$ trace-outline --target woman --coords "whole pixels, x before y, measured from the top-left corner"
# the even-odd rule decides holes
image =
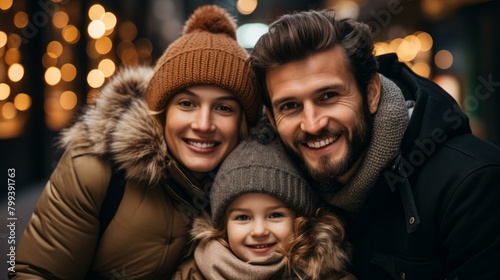
[[[62,142],[65,152],[46,186],[20,242],[16,256],[16,273],[8,274],[11,279],[78,279],[91,278],[146,279],[164,279],[173,273],[185,250],[191,218],[208,205],[204,192],[220,163],[246,135],[247,130],[258,118],[260,106],[254,88],[254,76],[246,62],[247,52],[237,44],[234,20],[218,6],[205,6],[196,10],[187,22],[182,36],[169,47],[158,61],[154,70],[146,67],[130,68],[118,73],[103,90],[93,107],[89,107],[80,120],[63,133]],[[125,190],[118,209],[103,234],[99,235],[99,214],[112,175],[112,166],[125,171]]]

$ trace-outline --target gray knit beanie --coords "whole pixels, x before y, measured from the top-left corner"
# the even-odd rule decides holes
[[[233,200],[246,193],[262,193],[274,196],[296,212],[298,216],[311,216],[318,206],[319,200],[318,196],[311,188],[305,179],[286,154],[279,140],[274,140],[266,144],[261,143],[256,140],[248,139],[239,144],[225,160],[218,171],[210,193],[213,227],[221,228],[226,209]]]

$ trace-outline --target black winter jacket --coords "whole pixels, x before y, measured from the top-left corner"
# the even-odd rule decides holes
[[[398,62],[395,54],[377,57],[380,67],[379,72],[394,82],[401,88],[406,100],[415,100],[415,106],[402,142],[399,156],[384,169],[366,200],[361,211],[348,219],[349,239],[353,246],[353,272],[360,279],[445,279],[452,280],[475,279],[500,279],[500,148],[472,136],[467,117],[452,98],[433,82],[415,75],[405,64]]]

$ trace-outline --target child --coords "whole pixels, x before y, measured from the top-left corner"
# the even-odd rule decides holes
[[[173,279],[287,279],[294,277],[305,279],[356,279],[345,271],[349,256],[342,222],[337,216],[319,209],[320,200],[286,155],[280,143],[276,140],[266,144],[251,139],[243,142],[230,154],[220,167],[210,193],[212,216],[212,225],[200,218],[196,219],[193,227],[192,234],[198,243],[194,253],[195,265],[191,262],[185,263],[180,267]]]

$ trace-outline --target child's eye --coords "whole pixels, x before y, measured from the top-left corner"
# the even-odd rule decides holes
[[[283,213],[275,212],[273,213],[272,213],[268,216],[271,218],[279,218],[284,217]]]
[[[250,217],[247,215],[240,215],[236,217],[235,220],[241,221],[245,221],[250,220]]]

